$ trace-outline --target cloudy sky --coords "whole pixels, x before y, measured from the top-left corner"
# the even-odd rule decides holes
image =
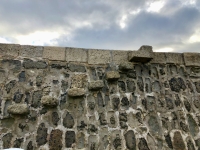
[[[200,0],[0,0],[0,43],[17,43],[25,45],[42,45],[72,47],[107,49],[126,50],[136,50],[142,45],[149,45],[153,46],[153,50],[161,52],[200,52]]]

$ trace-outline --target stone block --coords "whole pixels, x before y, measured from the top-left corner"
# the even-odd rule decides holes
[[[153,59],[153,53],[152,46],[144,45],[143,46],[142,45],[138,51],[134,51],[130,52],[128,58],[129,56],[129,61],[138,62],[146,63]]]
[[[131,51],[111,51],[112,55],[113,63],[118,64],[122,63],[123,62],[127,62],[128,60],[128,53]]]
[[[86,95],[85,94],[85,90],[82,88],[72,88],[68,90],[68,95],[71,97],[78,97]]]
[[[58,100],[55,98],[48,95],[44,96],[41,98],[41,100],[42,105],[49,107],[56,107],[58,104]]]
[[[111,60],[110,51],[106,50],[89,50],[88,53],[88,63],[91,64],[106,64],[111,62]]]
[[[63,47],[44,47],[43,54],[43,58],[46,58],[50,60],[59,60],[64,61],[65,59],[65,48]]]
[[[131,62],[122,62],[121,64],[120,62],[119,69],[122,70],[132,70],[134,68],[134,64]]]
[[[9,57],[13,58],[18,56],[19,52],[19,51],[21,47],[19,44],[0,44],[0,57],[7,57],[5,58]]]
[[[166,57],[166,63],[179,64],[184,64],[183,58],[183,54],[179,53],[165,53]]]
[[[20,50],[19,55],[23,57],[27,57],[31,58],[38,57],[42,57],[43,55],[43,47],[41,46],[35,46],[25,45],[21,45],[21,49]]]
[[[200,53],[185,53],[183,54],[184,58],[184,61],[186,66],[200,66]]]
[[[92,90],[97,90],[103,88],[104,84],[102,80],[95,80],[97,81],[93,81],[89,82],[89,89]]]
[[[15,115],[22,115],[30,113],[29,112],[28,106],[25,104],[16,104],[8,106],[8,110],[7,108],[8,113]]]
[[[150,63],[161,64],[166,64],[166,57],[165,53],[156,52],[154,53],[153,54],[153,58],[150,62]]]
[[[66,61],[67,61],[71,62],[69,61],[83,62],[87,62],[87,52],[89,52],[85,49],[77,48],[68,48],[67,46],[66,51]]]
[[[109,71],[107,72],[106,73],[106,79],[109,80],[116,80],[120,78],[120,76],[119,72],[115,71]]]

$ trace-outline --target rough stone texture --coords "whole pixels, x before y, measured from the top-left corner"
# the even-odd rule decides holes
[[[80,64],[69,63],[69,65],[68,66],[70,71],[75,72],[86,72],[85,66]]]
[[[134,132],[131,130],[130,130],[123,136],[125,136],[126,144],[127,148],[133,150],[137,149],[136,148],[136,140]]]
[[[36,141],[39,146],[46,144],[47,140],[47,128],[46,128],[44,123],[41,123],[38,128],[37,131]]]
[[[8,106],[8,111],[7,109],[8,113],[15,115],[24,115],[29,113],[29,109],[27,105],[25,104],[16,104]]]
[[[57,60],[64,61],[66,59],[65,54],[65,48],[63,47],[44,47],[43,54],[43,58],[46,58],[50,60]]]
[[[47,68],[47,63],[44,61],[34,61],[29,59],[25,59],[23,63],[23,67],[27,69],[43,69]]]
[[[75,143],[75,132],[73,131],[67,131],[65,135],[65,144],[67,148],[71,148],[73,143]]]
[[[21,45],[21,48],[19,54],[21,56],[30,58],[41,57],[42,57],[43,53],[43,47],[39,46],[35,46],[25,45]]]
[[[108,71],[106,74],[106,79],[109,80],[116,80],[120,78],[120,76],[119,72],[115,71]]]
[[[173,148],[176,150],[186,150],[186,148],[182,137],[180,133],[181,132],[176,131],[174,134],[173,141]]]
[[[24,46],[18,47],[16,57],[12,54],[8,55],[12,50],[12,44],[9,50],[1,53],[0,68],[0,133],[5,147],[19,147],[30,150],[45,149],[85,149],[94,150],[98,149],[143,150],[152,150],[185,149],[189,150],[200,149],[200,135],[199,131],[200,121],[200,71],[198,53],[190,54],[191,59],[181,59],[184,54],[168,53],[155,53],[146,47],[147,51],[152,53],[152,60],[147,62],[128,62],[127,54],[131,51],[117,51],[87,50],[72,48],[66,48],[66,52],[69,56],[64,56],[67,60],[50,60],[41,58],[41,47],[33,46]],[[20,113],[24,111],[16,105],[26,106],[25,114]],[[139,51],[133,52],[139,55],[146,48],[142,47]],[[9,113],[11,108],[18,114],[13,115]],[[57,56],[57,50],[50,54]],[[86,58],[91,56],[89,62]],[[76,55],[76,50],[81,52]],[[110,79],[106,78],[109,73]]]
[[[87,56],[88,58],[87,53],[89,52],[85,49],[77,48],[66,48],[66,61],[67,61],[71,62],[69,61],[80,62],[87,62]]]
[[[134,64],[131,62],[123,62],[119,64],[119,69],[122,70],[130,70],[134,69]]]
[[[61,150],[63,146],[62,143],[62,131],[61,131],[58,129],[54,130],[52,130],[50,135],[49,144],[49,149],[52,150]]]
[[[110,57],[110,51],[102,50],[88,50],[88,63],[91,64],[107,64],[111,62]]]
[[[112,59],[113,63],[118,64],[122,63],[123,62],[127,62],[128,60],[128,55],[129,51],[117,51],[113,50],[112,52],[111,50],[112,55]]]
[[[178,53],[166,53],[166,63],[167,63],[171,64],[169,63],[175,64],[179,64],[180,65],[184,64],[183,55],[184,54]]]
[[[84,96],[85,92],[86,91],[82,88],[72,88],[68,90],[68,95],[72,97],[77,97]]]
[[[97,81],[93,81],[89,82],[89,84],[88,88],[91,90],[96,90],[100,89],[104,87],[104,84],[102,80],[95,80]]]
[[[188,66],[200,66],[199,59],[200,61],[200,53],[183,53],[185,65]]]
[[[138,51],[133,51],[129,53],[129,61],[140,62],[144,63],[149,62],[152,58],[153,60],[153,54],[152,47],[150,46],[144,45],[143,47],[142,45]]]
[[[21,48],[21,46],[17,44],[2,44],[1,42],[0,47],[0,58],[3,57],[9,57],[14,58],[18,56],[20,48]]]
[[[48,96],[43,96],[41,99],[41,104],[48,107],[56,107],[58,104],[58,100],[56,98],[46,95]]]

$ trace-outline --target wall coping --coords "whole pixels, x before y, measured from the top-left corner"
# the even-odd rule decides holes
[[[53,61],[59,61],[76,62],[92,64],[104,64],[113,63],[118,65],[123,62],[129,62],[127,61],[136,62],[147,63],[170,64],[176,64],[190,66],[200,66],[200,53],[193,53],[189,52],[183,53],[153,52],[152,47],[147,45],[144,45],[139,48],[139,50],[125,50],[103,49],[89,49],[85,48],[67,47],[42,46],[25,45],[15,44],[10,44],[0,43],[0,59],[11,59],[24,58],[45,59]]]

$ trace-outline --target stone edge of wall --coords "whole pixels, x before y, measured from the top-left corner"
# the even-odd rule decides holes
[[[23,45],[15,44],[8,44],[0,43],[0,59],[14,59],[18,57],[29,58],[41,59],[45,59],[53,61],[60,61],[75,62],[93,64],[93,65],[100,64],[104,64],[113,63],[118,65],[119,64],[123,62],[127,62],[130,60],[130,56],[144,57],[145,58],[146,53],[150,53],[151,59],[148,63],[171,64],[176,64],[190,66],[200,66],[200,53],[172,53],[158,52],[154,52],[151,50],[147,49],[147,51],[145,52],[146,45],[143,50],[142,54],[139,48],[139,50],[117,50],[95,49],[78,48],[68,47],[64,47],[42,46]]]

